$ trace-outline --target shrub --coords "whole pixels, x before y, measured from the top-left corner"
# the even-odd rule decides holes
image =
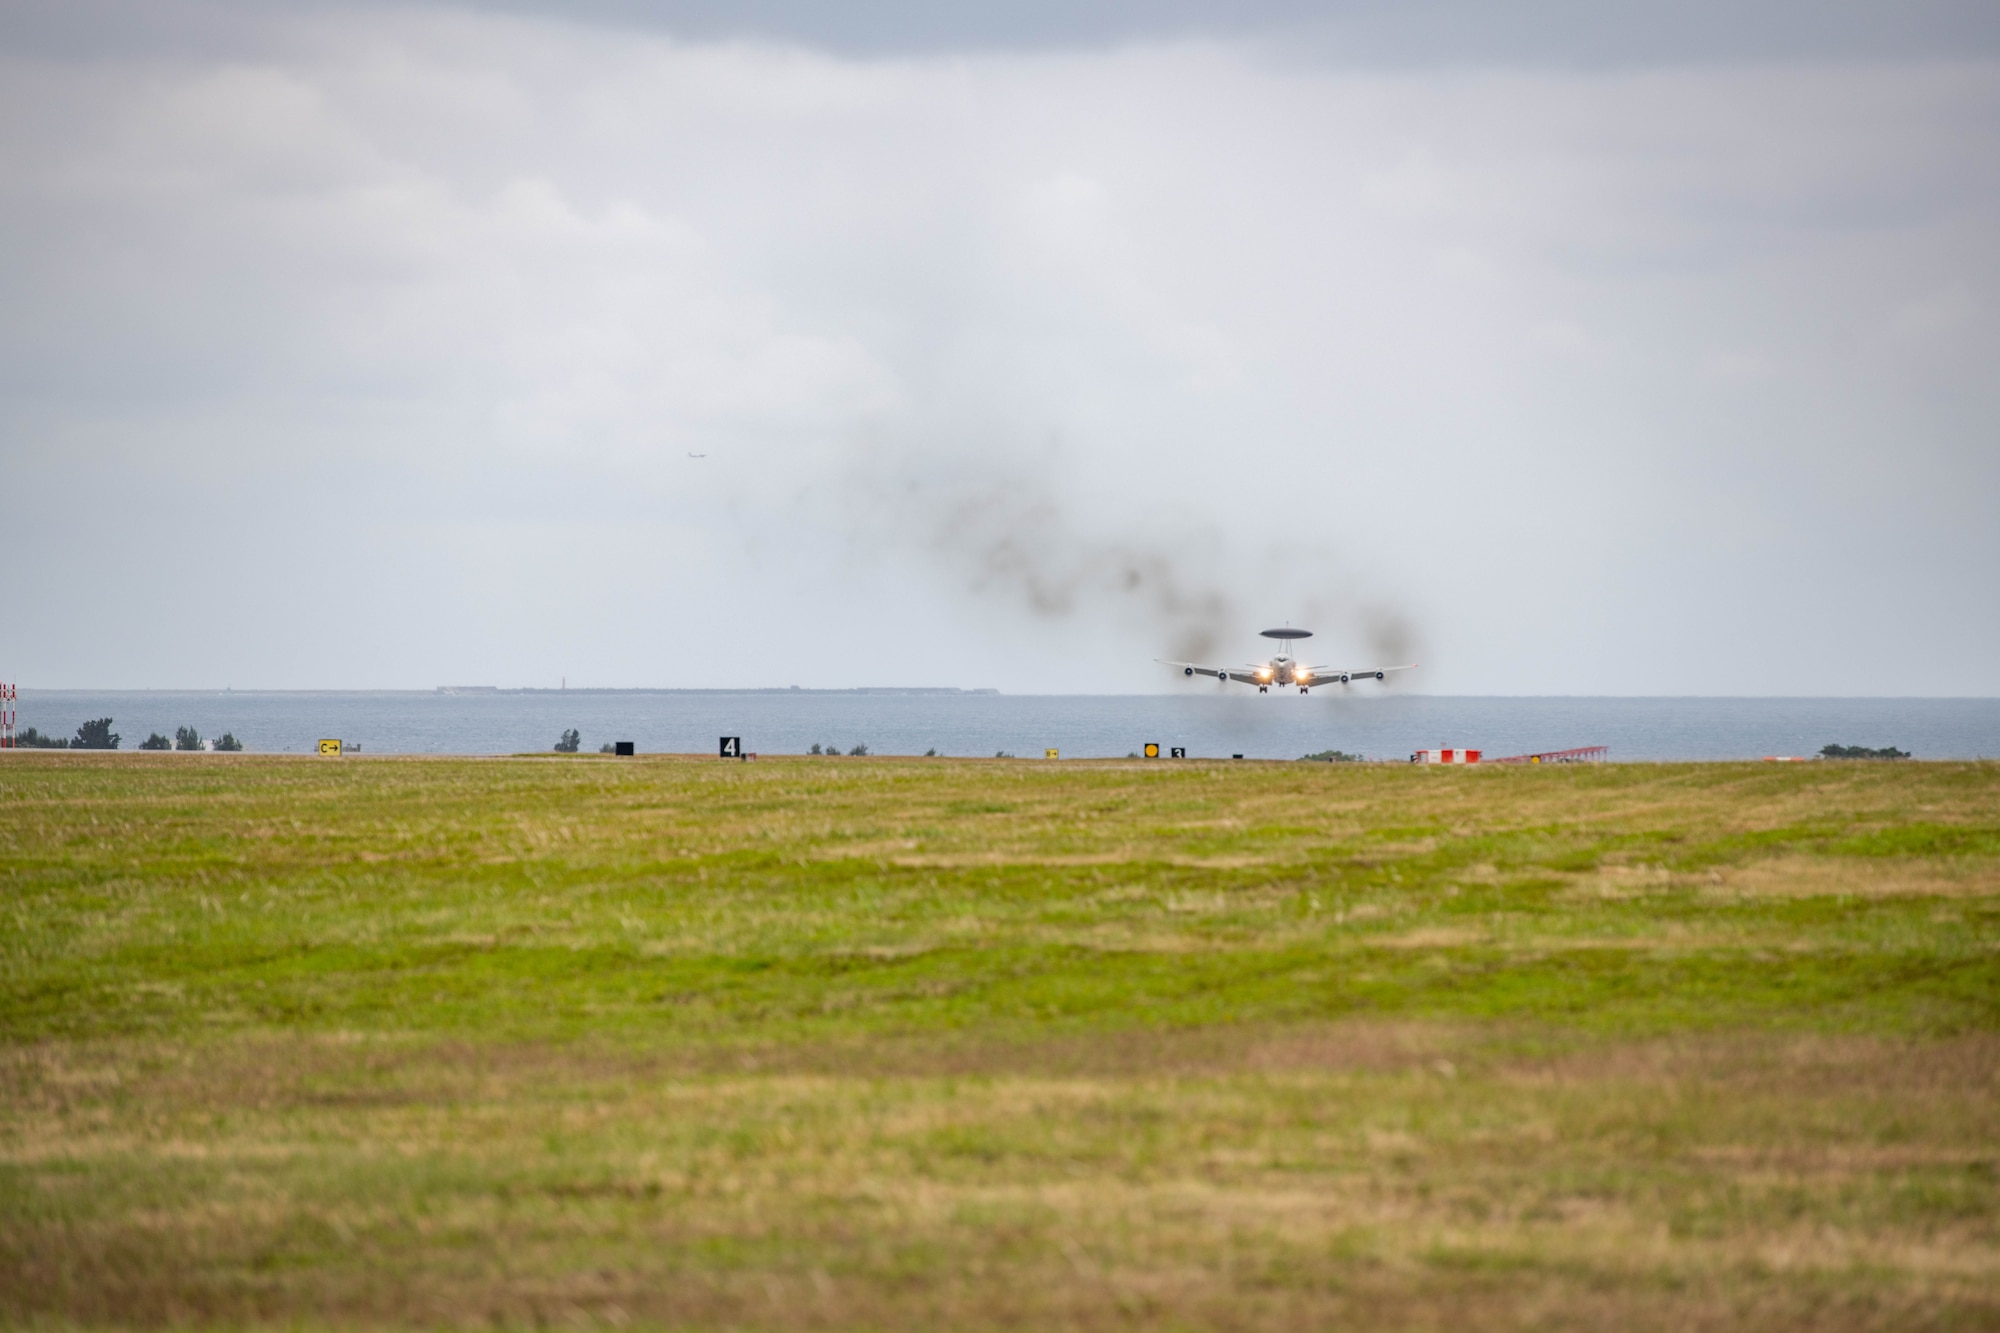
[[[937,757],[937,752],[934,747],[926,750],[925,757]]]
[[[581,741],[579,730],[569,729],[562,732],[560,737],[553,747],[554,752],[572,754],[579,752]]]
[[[1302,756],[1302,760],[1306,761],[1347,763],[1364,762],[1364,756],[1357,754],[1351,754],[1335,749],[1331,749]]]
[[[214,750],[225,752],[241,752],[244,748],[241,742],[236,739],[231,732],[224,732],[214,743]]]
[[[610,742],[605,742],[600,747],[598,753],[615,755],[616,752],[614,743]]]
[[[813,743],[807,753],[816,756],[822,754],[822,746],[818,743]]]
[[[115,750],[119,748],[121,739],[120,735],[111,731],[112,717],[88,720],[80,726],[69,748],[97,750]]]
[[[70,742],[66,739],[42,734],[34,726],[29,726],[16,736],[15,743],[16,747],[62,749],[69,748]]]
[[[162,734],[154,732],[138,745],[138,749],[145,751],[166,751],[173,748],[172,742]]]
[[[847,752],[852,756],[865,756],[869,754],[869,747],[864,743],[858,743]]]
[[[203,748],[202,739],[197,731],[191,727],[184,726],[177,729],[174,748],[180,751],[197,751]]]
[[[1908,759],[1911,753],[1892,746],[1873,749],[1867,747],[1830,744],[1820,750],[1820,757],[1828,759]]]

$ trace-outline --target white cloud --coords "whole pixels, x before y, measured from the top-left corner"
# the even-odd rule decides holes
[[[1394,605],[1421,627],[1435,690],[1699,691],[1685,659],[1732,661],[1721,691],[1874,690],[1864,665],[1828,659],[1803,627],[1836,615],[1900,644],[1941,624],[1918,690],[2000,688],[2000,616],[1973,589],[1999,561],[1993,305],[2000,196],[2000,79],[1982,64],[1563,73],[1309,69],[1252,43],[1181,42],[1108,51],[863,60],[741,41],[707,44],[508,18],[299,18],[259,53],[6,62],[0,69],[0,418],[9,473],[37,505],[98,490],[113,519],[96,555],[42,522],[9,526],[0,558],[45,572],[25,593],[31,619],[94,599],[113,628],[33,643],[16,671],[42,683],[388,684],[554,672],[527,626],[581,618],[598,682],[723,684],[747,623],[790,623],[828,684],[954,680],[975,660],[982,685],[1132,689],[1132,643],[1083,620],[1027,635],[914,542],[851,560],[854,453],[880,441],[939,459],[984,455],[1050,489],[1091,542],[1199,546],[1205,574],[1236,581],[1246,617],[1283,620],[1316,603],[1361,642],[1365,607]],[[137,561],[250,625],[290,625],[267,589],[290,586],[404,632],[306,658],[242,638],[127,650],[125,628],[173,623]],[[276,519],[201,533],[141,518],[201,496],[256,516],[334,509],[343,521],[311,534]],[[958,623],[961,639],[906,644],[884,625]],[[267,592],[241,595],[245,559]]]

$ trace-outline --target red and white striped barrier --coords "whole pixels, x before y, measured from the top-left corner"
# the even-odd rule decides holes
[[[1457,764],[1475,764],[1481,761],[1482,751],[1475,749],[1461,749],[1445,748],[1434,750],[1420,750],[1412,756],[1411,763]]]

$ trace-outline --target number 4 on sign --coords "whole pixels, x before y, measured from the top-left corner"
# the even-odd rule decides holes
[[[719,758],[741,758],[742,752],[741,738],[734,736],[725,736],[720,738]]]

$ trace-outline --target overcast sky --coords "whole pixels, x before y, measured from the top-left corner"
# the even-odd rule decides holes
[[[686,3],[253,5],[0,2],[1,677],[40,687],[965,685],[1044,693],[1176,689],[1152,658],[1194,652],[1242,661],[1269,624],[1310,625],[1318,662],[1422,661],[1410,687],[1436,693],[2000,694],[2000,7],[1988,5],[1164,4]]]

